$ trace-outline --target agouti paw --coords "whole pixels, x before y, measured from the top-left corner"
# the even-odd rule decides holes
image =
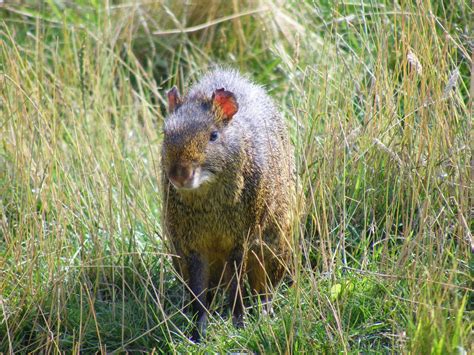
[[[245,326],[244,319],[243,315],[239,315],[237,316],[233,316],[232,321],[233,319],[233,325],[237,328],[244,328]]]

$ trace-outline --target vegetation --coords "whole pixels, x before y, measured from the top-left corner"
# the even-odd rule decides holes
[[[176,2],[172,1],[143,1],[49,0],[0,3],[0,352],[141,352],[350,352],[473,353],[473,268],[471,152],[472,134],[471,64],[472,9],[468,0],[440,1],[283,1],[273,0]],[[282,285],[276,292],[274,318],[249,314],[246,329],[235,329],[222,306],[222,296],[215,300],[207,340],[198,346],[189,341],[190,315],[181,310],[189,301],[167,255],[160,222],[159,157],[166,90],[176,83],[182,89],[214,64],[232,65],[266,87],[281,107],[290,125],[298,163],[302,220],[294,229],[299,247],[294,251],[296,267],[293,286]]]

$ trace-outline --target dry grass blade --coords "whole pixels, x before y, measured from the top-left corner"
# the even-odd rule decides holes
[[[28,1],[0,4],[0,353],[53,352],[163,352],[168,353],[221,352],[299,353],[308,349],[318,353],[472,353],[472,234],[469,227],[472,219],[472,117],[474,84],[472,48],[468,32],[473,7],[465,1],[330,3],[326,1],[293,1],[265,0],[185,2],[161,1]],[[301,221],[294,226],[294,282],[275,288],[274,317],[261,317],[251,299],[246,329],[235,329],[226,310],[226,298],[217,292],[212,303],[208,339],[198,346],[187,340],[192,323],[185,283],[172,265],[161,227],[162,202],[159,189],[161,129],[165,112],[165,90],[175,84],[186,89],[201,73],[217,64],[234,66],[265,87],[285,113],[296,152]]]
[[[177,29],[157,31],[152,32],[155,35],[165,35],[185,33],[190,33],[200,31],[219,24],[222,23],[243,17],[257,14],[266,12],[271,10],[265,8],[261,8],[253,10],[245,11],[227,16],[210,21],[199,25]]]

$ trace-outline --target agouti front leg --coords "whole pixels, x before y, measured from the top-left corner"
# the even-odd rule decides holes
[[[245,273],[245,264],[243,252],[242,248],[236,248],[231,254],[229,262],[231,267],[232,277],[230,287],[230,299],[232,310],[232,318],[234,326],[240,328],[244,327],[243,315],[244,317],[243,290],[243,276]]]
[[[209,266],[207,261],[197,253],[193,253],[188,257],[187,264],[189,276],[189,286],[191,290],[192,306],[195,320],[196,318],[196,326],[191,337],[194,341],[199,342],[205,336],[207,324],[207,293],[209,278]]]

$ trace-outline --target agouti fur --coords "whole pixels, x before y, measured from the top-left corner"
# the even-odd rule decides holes
[[[229,287],[234,325],[242,327],[244,306],[242,298],[245,279],[254,294],[262,297],[262,303],[269,301],[271,288],[276,285],[290,268],[290,259],[293,249],[291,230],[294,215],[295,185],[294,157],[285,122],[271,99],[262,87],[254,84],[234,70],[217,69],[208,73],[181,99],[175,87],[168,92],[169,114],[164,123],[164,138],[162,150],[162,174],[164,230],[174,252],[178,257],[174,259],[175,265],[186,281],[193,296],[193,309],[197,318],[197,326],[193,336],[198,342],[204,334],[207,322],[207,291],[218,286]]]

